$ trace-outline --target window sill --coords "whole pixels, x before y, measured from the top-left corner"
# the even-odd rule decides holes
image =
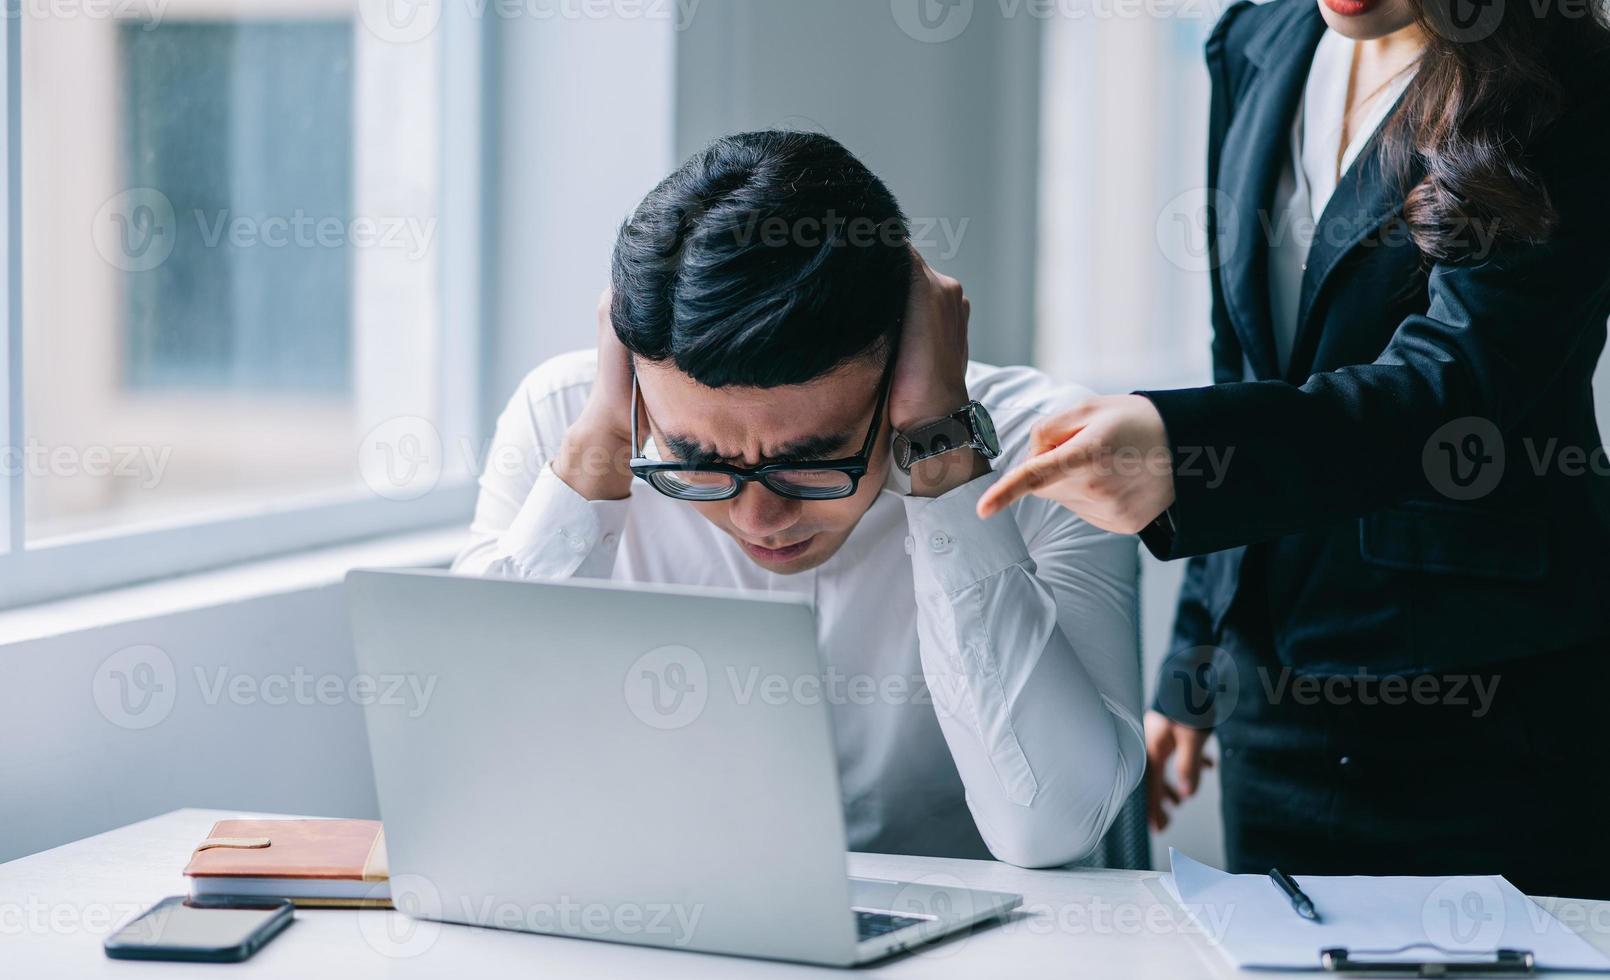
[[[450,527],[392,536],[248,563],[80,596],[0,611],[0,650],[14,644],[90,630],[125,622],[239,602],[260,597],[322,587],[339,582],[350,569],[360,567],[413,567],[446,565],[465,543],[467,531],[461,524]]]

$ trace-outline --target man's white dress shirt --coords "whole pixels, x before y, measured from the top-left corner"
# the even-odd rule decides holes
[[[1269,279],[1270,305],[1278,362],[1283,372],[1288,366],[1296,339],[1298,308],[1310,250],[1321,218],[1339,182],[1339,173],[1346,173],[1394,107],[1416,73],[1413,66],[1395,76],[1361,112],[1345,149],[1341,145],[1356,42],[1328,28],[1318,43],[1291,131],[1289,153],[1278,181],[1273,202],[1274,217],[1269,226]],[[1327,230],[1326,234],[1339,234],[1349,229]]]
[[[1098,530],[1059,506],[1032,496],[987,522],[976,518],[975,503],[997,477],[993,472],[935,499],[908,496],[897,468],[838,552],[815,569],[788,576],[765,571],[690,505],[661,495],[638,480],[626,500],[589,502],[560,480],[548,464],[585,404],[595,373],[595,352],[581,351],[552,359],[528,375],[499,419],[472,528],[473,542],[454,564],[458,572],[528,579],[596,578],[800,594],[812,599],[827,677],[822,696],[831,706],[850,848],[857,850],[1000,859],[1024,866],[1048,866],[1076,860],[1096,844],[1143,772],[1137,609],[1138,560],[1135,539]],[[997,472],[1024,459],[1033,422],[1088,393],[1026,368],[997,368],[971,363],[967,388],[994,418],[1004,448]]]

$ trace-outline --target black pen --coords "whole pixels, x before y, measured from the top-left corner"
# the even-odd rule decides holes
[[[1317,923],[1321,921],[1312,901],[1299,887],[1293,878],[1276,868],[1270,868],[1269,876],[1273,883],[1284,893],[1299,916]]]

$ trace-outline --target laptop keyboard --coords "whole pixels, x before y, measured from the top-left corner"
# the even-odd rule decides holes
[[[927,921],[923,918],[903,916],[888,913],[858,909],[854,909],[859,942],[872,939]]]

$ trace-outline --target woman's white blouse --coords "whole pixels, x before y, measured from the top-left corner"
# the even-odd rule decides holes
[[[1288,367],[1297,329],[1298,304],[1308,256],[1319,220],[1338,184],[1337,161],[1346,110],[1347,93],[1356,42],[1328,29],[1318,44],[1291,132],[1290,153],[1278,182],[1272,203],[1271,218],[1264,230],[1268,237],[1270,309],[1278,358],[1282,372]],[[1342,156],[1339,171],[1346,173],[1390,112],[1414,76],[1413,65],[1395,77],[1362,115]]]

